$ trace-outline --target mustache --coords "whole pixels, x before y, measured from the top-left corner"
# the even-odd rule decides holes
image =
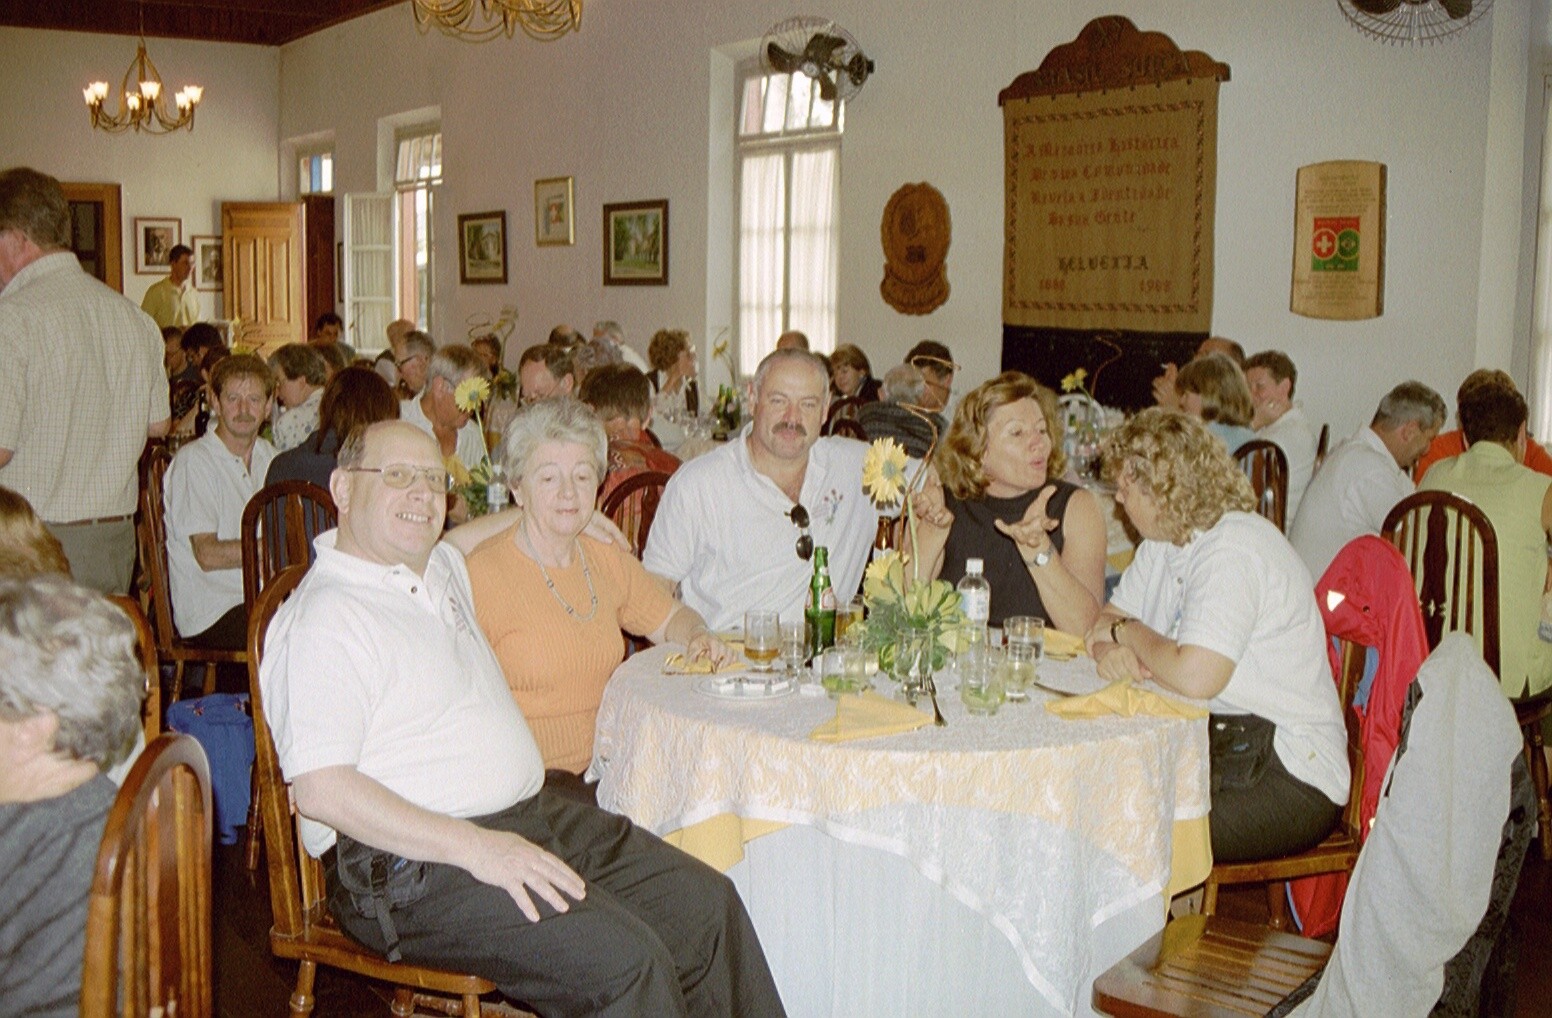
[[[785,422],[776,425],[774,431],[778,433],[785,431],[791,431],[799,437],[807,437],[807,431],[803,424],[796,422],[789,423]]]

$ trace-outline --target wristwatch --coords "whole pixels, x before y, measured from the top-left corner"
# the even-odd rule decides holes
[[[1110,627],[1110,632],[1111,642],[1115,643],[1119,645],[1120,639],[1119,639],[1121,630],[1133,620],[1128,617],[1114,620]]]
[[[1052,553],[1049,544],[1045,549],[1037,553],[1033,558],[1025,560],[1026,566],[1041,567],[1048,565],[1052,558]]]

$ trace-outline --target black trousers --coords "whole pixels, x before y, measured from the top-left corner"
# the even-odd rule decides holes
[[[405,960],[480,975],[496,983],[504,994],[545,1016],[779,1016],[784,1012],[757,937],[735,889],[725,877],[618,816],[545,791],[497,814],[472,821],[481,827],[515,833],[564,859],[587,883],[586,897],[561,914],[534,895],[542,921],[530,923],[504,889],[481,883],[460,867],[431,865],[425,897],[391,912]],[[377,951],[384,947],[378,921],[361,917],[337,883],[331,880],[329,908],[348,934]]]
[[[1264,765],[1255,779],[1247,784],[1225,783],[1216,774],[1211,793],[1210,837],[1214,862],[1243,862],[1277,857],[1302,852],[1320,843],[1340,819],[1343,807],[1331,802],[1321,791],[1288,773],[1271,745],[1268,731]],[[1213,760],[1215,771],[1220,761]]]

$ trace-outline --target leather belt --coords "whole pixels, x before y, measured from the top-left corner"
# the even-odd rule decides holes
[[[123,522],[133,520],[134,513],[108,517],[103,517],[59,523],[47,522],[46,525],[50,527],[66,528]]]

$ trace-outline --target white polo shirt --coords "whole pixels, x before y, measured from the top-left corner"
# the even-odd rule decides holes
[[[1352,539],[1365,534],[1377,534],[1387,513],[1395,504],[1415,491],[1413,483],[1371,427],[1365,426],[1331,452],[1310,483],[1288,536],[1312,576],[1319,579],[1341,549]]]
[[[187,638],[201,633],[243,600],[241,568],[204,571],[195,559],[190,539],[193,534],[214,533],[219,540],[240,539],[242,513],[249,499],[263,486],[271,460],[276,454],[272,444],[261,438],[255,441],[248,466],[225,446],[213,426],[200,438],[182,447],[173,459],[164,478],[164,505],[173,619],[180,634]]]
[[[1295,404],[1279,418],[1259,431],[1256,437],[1274,442],[1284,453],[1288,468],[1287,510],[1286,517],[1290,524],[1295,517],[1313,473],[1318,439],[1301,407]]]
[[[287,780],[324,767],[350,766],[422,809],[463,819],[494,813],[538,793],[544,778],[542,757],[478,625],[463,555],[444,542],[434,546],[423,577],[405,565],[383,566],[336,550],[337,530],[316,537],[317,560],[270,626],[260,673],[261,689],[281,768]],[[335,830],[304,816],[301,826],[306,851],[318,857],[335,842]]]
[[[753,468],[747,447],[752,425],[746,425],[737,438],[712,452],[684,463],[670,478],[656,515],[642,560],[648,571],[680,584],[680,600],[701,614],[714,630],[738,629],[748,609],[770,609],[796,619],[807,601],[812,564],[796,555],[797,528],[787,515],[793,503],[773,481]],[[814,545],[828,547],[831,585],[842,604],[857,593],[876,531],[879,511],[861,489],[861,471],[868,444],[843,437],[820,437],[811,449],[800,500],[809,514]]]

